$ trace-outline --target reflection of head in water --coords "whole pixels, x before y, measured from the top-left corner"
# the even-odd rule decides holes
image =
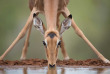
[[[56,67],[50,68],[49,66],[48,69],[47,74],[59,74],[58,71],[59,69],[57,71]],[[61,73],[60,74],[65,74],[65,69],[64,68],[60,68],[61,69]]]
[[[48,69],[47,74],[57,74],[56,66],[52,68],[48,67]]]

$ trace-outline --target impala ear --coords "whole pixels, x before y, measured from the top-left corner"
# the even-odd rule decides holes
[[[72,15],[71,14],[66,18],[65,18],[61,24],[59,31],[60,35],[61,36],[64,31],[70,28],[71,24]]]
[[[37,27],[37,31],[38,29],[41,33],[42,34],[44,35],[45,31],[45,29],[44,25],[42,21],[39,17],[38,18],[34,12],[33,17],[33,24],[36,29]]]

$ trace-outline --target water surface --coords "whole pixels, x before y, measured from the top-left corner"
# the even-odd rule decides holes
[[[94,67],[95,68],[91,67],[87,68],[86,66],[86,68],[80,67],[58,67],[50,69],[51,68],[45,67],[2,67],[1,65],[0,70],[0,74],[110,74],[110,68],[106,68],[104,67],[100,68],[96,68]]]

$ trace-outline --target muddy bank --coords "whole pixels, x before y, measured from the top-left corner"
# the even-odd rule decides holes
[[[76,61],[72,59],[68,60],[57,60],[57,66],[110,66],[110,64],[105,63],[102,61],[97,59],[93,59],[81,60]],[[20,66],[23,65],[21,66],[26,65],[32,65],[36,66],[34,65],[39,66],[47,66],[47,62],[48,64],[47,60],[41,59],[28,59],[26,60],[21,61],[15,60],[17,61],[2,60],[0,62],[0,66],[4,66],[2,65],[7,66]]]

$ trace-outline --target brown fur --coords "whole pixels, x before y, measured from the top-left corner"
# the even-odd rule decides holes
[[[52,32],[56,34],[56,37],[60,38],[59,33],[58,31],[53,29],[54,30],[46,30],[45,33],[44,37],[45,39],[48,35],[48,34]]]
[[[45,32],[45,36],[44,37],[46,41],[47,39],[47,47],[44,49],[46,49],[46,53],[48,61],[48,64],[52,64],[52,65],[56,64],[57,57],[58,53],[57,42],[57,40],[60,40],[59,32],[56,30],[48,30]],[[57,35],[53,37],[55,38],[51,38],[49,35],[48,37],[49,32],[50,34],[51,32],[56,34]]]
[[[47,41],[46,53],[48,61],[48,65],[49,64],[53,65],[56,64],[57,57],[58,53],[57,42],[58,38],[55,36],[54,38],[50,38],[49,36],[45,38]]]
[[[34,6],[35,5],[36,5],[37,9],[41,11],[44,11],[44,2],[43,4],[44,0],[29,0],[29,6],[30,10],[32,10]],[[66,7],[69,2],[69,0],[59,0],[58,9],[59,10],[60,10],[65,7]],[[37,4],[35,4],[35,3],[36,3]]]

